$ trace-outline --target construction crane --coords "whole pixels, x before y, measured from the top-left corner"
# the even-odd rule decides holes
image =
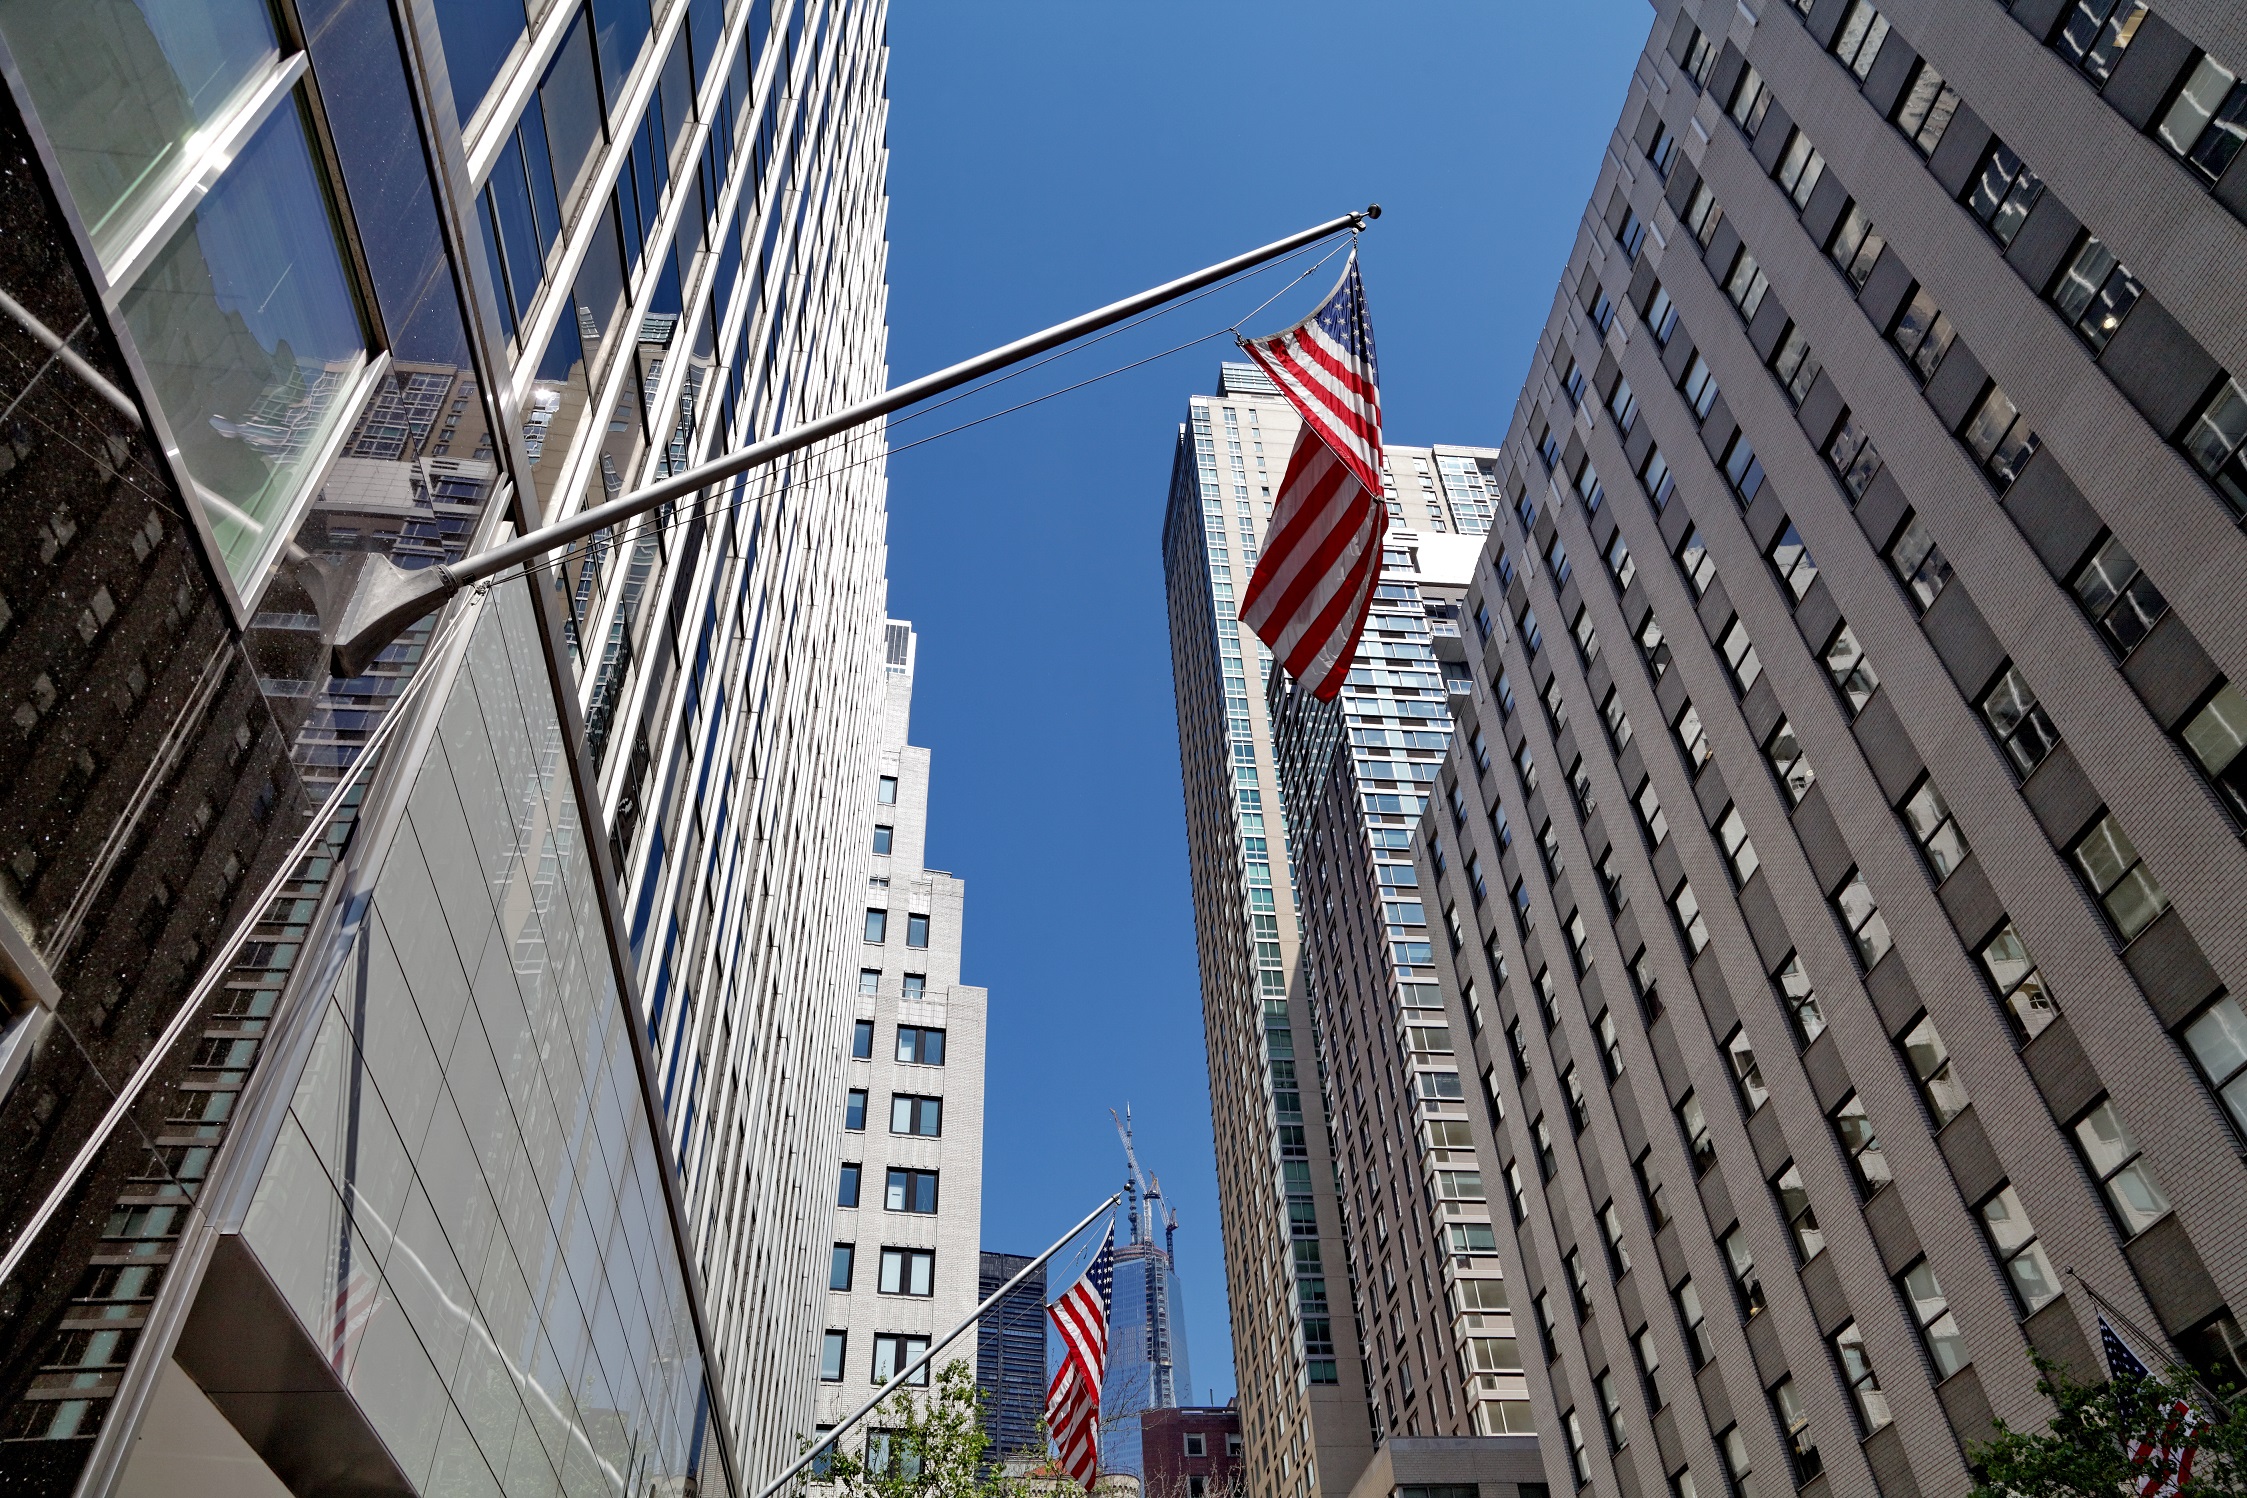
[[[1118,1131],[1127,1160],[1126,1197],[1130,1207],[1131,1232],[1129,1241],[1152,1243],[1157,1220],[1155,1202],[1163,1200],[1159,1182],[1142,1170],[1135,1153],[1129,1102],[1120,1118],[1112,1108],[1111,1117]]]

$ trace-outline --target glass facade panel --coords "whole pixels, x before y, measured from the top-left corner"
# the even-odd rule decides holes
[[[702,1361],[623,1008],[595,919],[592,864],[561,754],[561,725],[523,589],[504,589],[485,607],[385,862],[352,959],[334,992],[244,1233],[380,1434],[416,1480],[546,1492],[575,1483],[610,1491],[721,1482],[710,1460]]]
[[[366,335],[300,109],[284,105],[257,130],[216,185],[122,300],[123,309],[229,572],[245,592],[265,559],[279,549],[288,509],[352,392],[367,357]]]

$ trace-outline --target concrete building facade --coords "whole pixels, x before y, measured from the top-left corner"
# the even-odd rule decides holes
[[[113,401],[10,321],[0,335],[24,378],[0,482],[0,672],[11,698],[0,1043],[0,1216],[12,1244],[44,1202],[62,1208],[0,1292],[0,1467],[21,1492],[754,1490],[809,1434],[849,1035],[882,687],[883,436],[871,431],[456,601],[353,679],[330,678],[306,558],[329,567],[371,550],[416,567],[462,554],[884,385],[884,7],[833,0],[507,5],[200,0],[163,6],[17,7],[0,16],[8,291],[122,393]],[[83,1145],[101,1137],[78,1186],[55,1195]],[[101,1135],[114,1087],[129,1109]]]
[[[869,860],[848,1076],[838,1091],[841,1159],[820,1357],[819,1425],[830,1427],[967,1316],[981,1299],[980,1225],[986,991],[961,983],[964,881],[926,865],[930,752],[907,741],[917,639],[909,624],[890,620],[886,636],[887,699],[878,776],[868,816]],[[915,1384],[932,1384],[934,1371],[958,1359],[974,1370],[979,1344],[965,1338],[940,1352]]]
[[[2247,408],[2247,292],[2195,268],[2240,259],[2247,18],[2223,4],[1812,0],[1665,4],[1657,15],[1507,436],[1503,506],[1469,596],[1475,681],[1421,834],[1420,868],[1450,933],[1438,973],[1457,1029],[1476,994],[1488,1020],[1473,1041],[1514,1230],[1500,1245],[1543,1347],[1529,1391],[1553,1485],[1611,1492],[1965,1493],[1972,1443],[2047,1420],[2031,1352],[2096,1376],[2102,1311],[2144,1355],[2238,1378],[2247,1288],[2238,991],[2247,969],[2241,810]]]
[[[1347,1492],[1390,1428],[1476,1430],[1445,1285],[1437,1283],[1436,1147],[1405,1100],[1421,1070],[1441,1072],[1433,1046],[1418,1060],[1402,1060],[1408,998],[1439,1014],[1419,916],[1400,908],[1392,929],[1380,895],[1382,867],[1409,876],[1408,835],[1435,772],[1449,718],[1429,613],[1464,591],[1476,545],[1490,522],[1494,450],[1389,448],[1390,542],[1397,579],[1382,586],[1397,639],[1370,631],[1351,692],[1384,702],[1402,747],[1426,734],[1425,755],[1402,754],[1403,781],[1351,792],[1327,846],[1339,871],[1346,839],[1357,914],[1374,913],[1380,951],[1358,983],[1319,985],[1306,975],[1307,918],[1300,893],[1311,825],[1335,764],[1356,775],[1347,740],[1340,712],[1288,714],[1266,651],[1234,618],[1298,424],[1294,411],[1254,367],[1225,364],[1216,397],[1194,397],[1179,435],[1164,542],[1193,887],[1247,1484],[1259,1496]],[[1357,1034],[1376,1023],[1391,1111],[1358,1139],[1349,1074],[1324,1030],[1347,1014]],[[1416,584],[1422,560],[1449,585],[1424,602]],[[1458,1269],[1498,1282],[1496,1258],[1484,1251]],[[1323,927],[1336,946],[1363,933]]]

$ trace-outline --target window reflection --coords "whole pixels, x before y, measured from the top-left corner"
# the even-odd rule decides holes
[[[282,107],[256,132],[221,179],[122,301],[125,314],[228,569],[244,588],[282,539],[280,521],[356,385],[367,356],[358,300],[346,274],[328,201],[314,165],[300,108]]]
[[[0,0],[0,24],[75,201],[97,246],[112,246],[134,227],[194,150],[196,131],[224,117],[278,55],[274,27],[265,0]]]

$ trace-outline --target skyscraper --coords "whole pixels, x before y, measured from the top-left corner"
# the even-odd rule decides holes
[[[1145,1410],[1174,1407],[1184,1402],[1192,1384],[1183,1299],[1174,1256],[1176,1217],[1162,1196],[1159,1179],[1142,1173],[1133,1144],[1129,1106],[1118,1125],[1129,1168],[1119,1219],[1120,1240],[1115,1246],[1110,1322],[1102,1400],[1101,1470],[1144,1478],[1139,1414]]]
[[[1040,1434],[1048,1374],[1045,1266],[1040,1266],[983,1317],[977,1326],[976,1376],[983,1403],[984,1430],[990,1441],[987,1462],[994,1466],[1012,1457],[1030,1454],[1042,1463],[1048,1449]],[[1032,1256],[981,1250],[977,1302],[992,1295],[1032,1262]]]
[[[331,566],[365,550],[426,566],[879,388],[883,381],[883,6],[762,0],[504,6],[198,2],[1,10],[7,291],[123,393],[114,401],[7,321],[14,414],[0,496],[0,672],[14,715],[1,850],[1,1216],[14,1243],[129,1081],[130,1108],[0,1294],[0,1465],[25,1492],[141,1490],[200,1460],[305,1485],[754,1489],[812,1426],[818,1298],[839,1155],[829,1110],[843,1090],[881,678],[882,436],[865,433],[459,601],[352,680],[328,676],[306,558]]]
[[[917,639],[909,624],[890,620],[886,633],[887,701],[882,721],[880,769],[866,818],[871,858],[864,904],[848,1076],[836,1094],[841,1156],[819,1367],[819,1426],[830,1427],[967,1316],[979,1302],[985,990],[961,984],[964,882],[925,863],[931,781],[929,751],[907,742]],[[915,1383],[932,1385],[934,1371],[955,1360],[975,1362],[978,1344],[962,1340],[943,1350]]]
[[[2101,1316],[2154,1361],[2239,1377],[2247,1286],[2238,993],[2247,975],[2241,677],[2247,291],[2190,269],[2247,253],[2239,119],[2247,34],[2236,6],[1821,0],[1760,6],[1662,3],[1506,438],[1505,504],[1470,595],[1476,679],[1422,831],[1421,874],[1453,935],[1437,968],[1457,1032],[1476,993],[1488,1019],[1472,1046],[1514,1229],[1501,1248],[1542,1329],[1529,1392],[1553,1481],[1611,1491],[1957,1492],[1993,1422],[2044,1427],[2032,1352],[2098,1377]]]
[[[1423,601],[1415,579],[1422,554],[1451,594],[1463,590],[1476,540],[1490,523],[1490,449],[1387,449],[1391,536],[1380,605],[1399,638],[1369,631],[1348,691],[1388,703],[1367,718],[1396,719],[1407,766],[1415,732],[1426,751],[1401,785],[1367,789],[1331,829],[1337,857],[1345,834],[1356,846],[1357,909],[1380,920],[1383,957],[1367,975],[1362,1007],[1337,985],[1314,993],[1303,976],[1305,819],[1327,788],[1348,728],[1342,708],[1275,718],[1270,654],[1235,620],[1236,586],[1254,569],[1275,486],[1298,427],[1294,410],[1253,366],[1223,365],[1217,397],[1193,397],[1174,462],[1164,544],[1198,948],[1247,1481],[1259,1496],[1349,1492],[1374,1456],[1376,1387],[1400,1415],[1404,1402],[1389,1300],[1368,1283],[1390,1226],[1435,1255],[1438,1215],[1424,1204],[1416,1178],[1434,1157],[1436,1135],[1417,1133],[1405,1099],[1346,1156],[1337,1141],[1337,1109],[1362,1077],[1336,1074],[1322,1026],[1376,1007],[1391,1050],[1406,1043],[1405,1001],[1431,999],[1419,959],[1427,932],[1399,909],[1393,952],[1377,869],[1408,874],[1404,845],[1449,724],[1426,608],[1444,609],[1444,590]],[[1432,1349],[1453,1396],[1444,1430],[1477,1428],[1453,1373],[1459,1351],[1425,1257],[1400,1280],[1415,1322],[1409,1349],[1431,1400],[1427,1355]],[[1379,1140],[1391,1188],[1411,1191],[1376,1224],[1369,1155]],[[1421,1068],[1399,1063],[1386,1078],[1393,1093]],[[1337,1194],[1341,1158],[1354,1162],[1350,1199]],[[1400,1141],[1408,1152],[1400,1174],[1393,1151]]]

